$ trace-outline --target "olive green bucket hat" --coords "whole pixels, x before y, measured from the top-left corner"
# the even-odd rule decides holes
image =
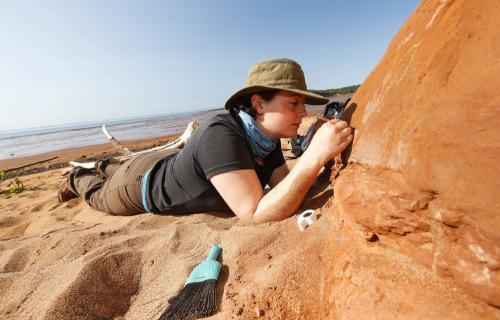
[[[277,58],[260,62],[252,66],[249,70],[245,87],[233,94],[227,101],[225,105],[226,110],[234,106],[242,96],[262,91],[275,89],[288,91],[300,94],[305,97],[305,104],[317,105],[326,104],[329,100],[320,95],[308,92],[303,71],[298,63],[293,60],[286,58]]]

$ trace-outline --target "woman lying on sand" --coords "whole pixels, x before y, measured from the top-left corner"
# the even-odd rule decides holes
[[[343,151],[352,140],[351,130],[346,122],[334,119],[327,122],[318,130],[307,149],[291,170],[286,166],[279,139],[295,137],[303,117],[307,115],[304,104],[327,104],[327,99],[307,91],[304,75],[300,65],[291,59],[280,58],[257,63],[249,71],[246,86],[229,98],[225,105],[228,112],[211,117],[200,124],[182,150],[163,150],[140,155],[122,164],[99,163],[97,172],[83,168],[74,168],[59,192],[59,201],[63,202],[81,196],[92,208],[115,215],[130,215],[147,212],[175,214],[214,211],[232,211],[243,223],[257,223],[281,220],[293,215],[300,205],[323,165]],[[267,184],[272,189],[264,195],[264,188]]]

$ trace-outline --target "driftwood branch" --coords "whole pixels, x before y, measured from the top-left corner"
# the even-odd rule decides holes
[[[130,155],[131,153],[129,149],[125,147],[108,132],[105,125],[102,125],[102,130],[103,132],[114,147],[118,149],[120,153],[124,154],[125,155]]]
[[[38,164],[56,159],[57,158],[59,157],[55,156],[54,156],[49,158],[37,161],[25,164],[5,170],[6,172],[10,172],[25,168],[33,165]]]
[[[188,124],[186,129],[182,135],[177,139],[164,145],[159,146],[145,150],[137,152],[132,152],[127,148],[125,147],[107,131],[107,130],[104,124],[101,129],[111,143],[122,155],[114,158],[115,159],[121,162],[123,162],[133,157],[143,154],[156,151],[168,149],[182,148],[191,136],[198,125],[197,121],[193,121]],[[73,167],[81,167],[90,169],[94,169],[96,166],[96,162],[83,162],[70,161],[69,164]]]

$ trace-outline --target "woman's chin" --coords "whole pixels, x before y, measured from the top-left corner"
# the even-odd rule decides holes
[[[280,137],[278,138],[294,138],[298,133],[298,126],[296,126],[295,125],[286,130],[282,130],[279,134],[275,135]]]
[[[290,130],[284,138],[295,138],[293,137],[297,136],[298,132],[298,128],[294,128],[293,130]]]

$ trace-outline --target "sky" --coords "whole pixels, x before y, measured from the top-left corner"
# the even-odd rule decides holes
[[[295,60],[302,66],[309,89],[337,88],[362,83],[379,61],[393,37],[419,4],[417,0],[284,1],[278,0],[239,1],[235,0],[149,0],[58,0],[0,0],[0,108],[2,120],[0,131],[131,117],[199,110],[223,107],[225,100],[244,85],[248,69],[256,62],[276,57],[287,57]]]

